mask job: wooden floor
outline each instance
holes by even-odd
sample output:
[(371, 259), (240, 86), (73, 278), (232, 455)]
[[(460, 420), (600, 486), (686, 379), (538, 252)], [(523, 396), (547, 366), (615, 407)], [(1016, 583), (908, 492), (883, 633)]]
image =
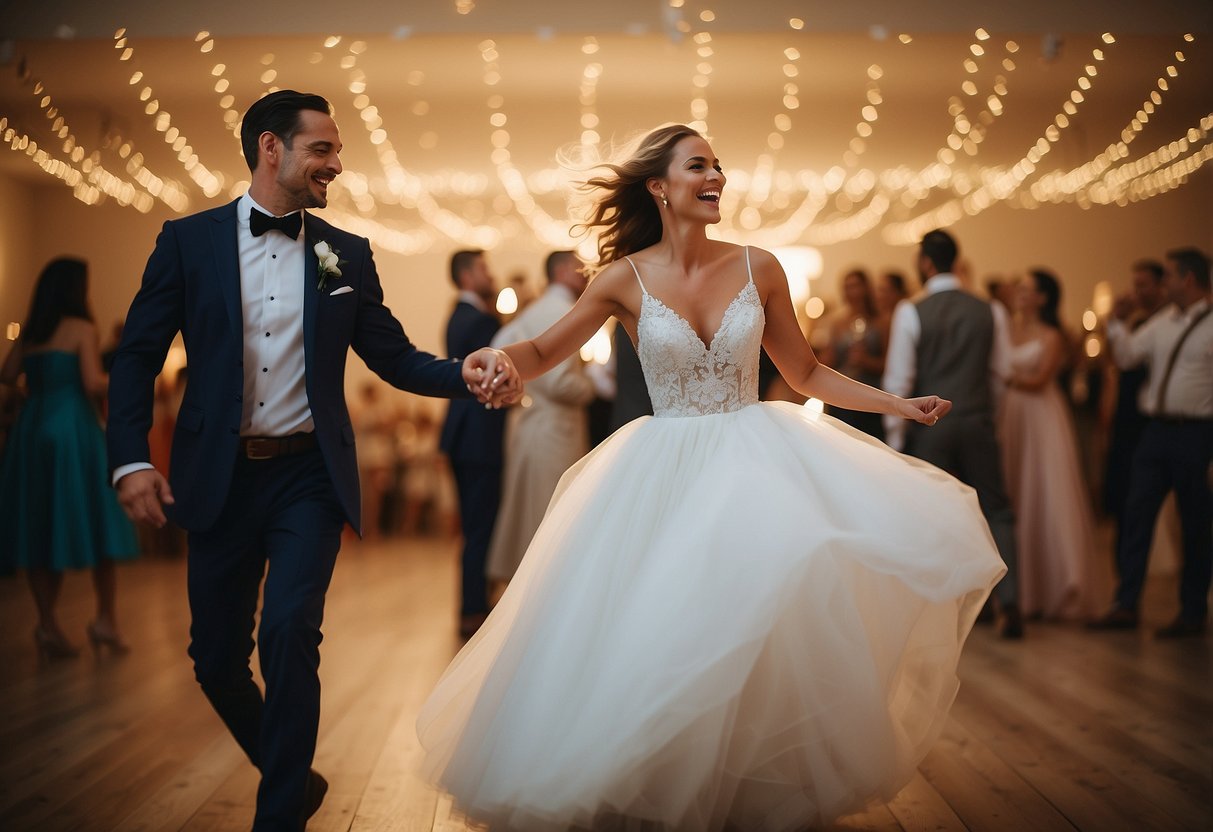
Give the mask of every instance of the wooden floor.
[[(1037, 624), (1022, 643), (1005, 643), (979, 625), (961, 662), (962, 688), (947, 730), (910, 785), (892, 803), (844, 820), (836, 829), (917, 830), (1084, 830), (1213, 830), (1213, 638), (1164, 643), (1144, 633), (1089, 633), (1072, 626)], [(185, 651), (188, 624), (182, 561), (150, 558), (119, 570), (122, 621), (135, 650), (125, 658), (85, 653), (78, 659), (40, 664), (32, 647), (32, 605), (22, 578), (0, 579), (0, 830), (187, 830), (193, 832), (248, 829), (257, 779), (195, 686)], [(420, 754), (412, 723), (421, 702), (458, 645), (454, 636), (455, 542), (396, 541), (344, 546), (329, 597), (322, 667), (324, 702), (316, 765), (331, 781), (327, 799), (308, 827), (312, 832), (461, 830), (468, 828), (452, 815), (449, 800), (424, 786), (413, 773)], [(91, 588), (86, 574), (71, 574), (62, 601), (64, 624), (81, 640), (91, 612)], [(1174, 586), (1153, 578), (1147, 597), (1147, 624), (1162, 624), (1173, 612)]]

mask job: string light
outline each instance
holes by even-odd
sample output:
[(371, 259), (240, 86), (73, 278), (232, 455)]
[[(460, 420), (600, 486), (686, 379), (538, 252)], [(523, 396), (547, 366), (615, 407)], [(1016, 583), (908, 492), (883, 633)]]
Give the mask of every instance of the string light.
[[(1101, 68), (1118, 41), (1110, 32), (1100, 36), (1054, 115), (1013, 166), (966, 167), (959, 160), (977, 157), (988, 132), (1005, 111), (1008, 83), (1021, 47), (1013, 41), (995, 42), (987, 29), (979, 28), (961, 59), (959, 89), (947, 102), (952, 127), (931, 163), (916, 170), (905, 166), (875, 171), (860, 165), (879, 125), (886, 96), (880, 82), (897, 64), (868, 66), (864, 100), (856, 102), (857, 122), (839, 163), (824, 172), (779, 169), (778, 156), (796, 139), (801, 107), (802, 43), (785, 38), (772, 89), (777, 104), (764, 147), (751, 165), (733, 163), (721, 223), (749, 242), (770, 247), (808, 243), (821, 246), (861, 237), (879, 228), (889, 243), (913, 242), (928, 227), (951, 223), (1004, 202), (1030, 208), (1069, 201), (1082, 206), (1139, 202), (1180, 186), (1207, 164), (1213, 151), (1208, 140), (1213, 113), (1140, 158), (1129, 160), (1132, 144), (1156, 120), (1174, 85), (1182, 82), (1196, 37), (1187, 33), (1181, 49), (1171, 49), (1117, 138), (1094, 157), (1072, 169), (1039, 172), (1044, 159), (1078, 121), (1101, 78)], [(360, 65), (367, 43), (334, 33), (307, 61), (331, 60), (348, 73), (348, 88), (382, 170), (374, 172), (346, 171), (330, 190), (332, 217), (390, 250), (415, 254), (448, 239), (487, 249), (524, 226), (546, 245), (568, 247), (570, 222), (543, 209), (540, 199), (566, 197), (574, 173), (564, 168), (545, 168), (526, 175), (514, 164), (511, 149), (513, 121), (507, 108), (498, 44), (490, 39), (479, 44), (488, 113), (483, 124), (501, 193), (493, 196), (492, 176), (440, 171), (422, 177), (400, 166), (389, 129), (367, 90), (369, 81)], [(47, 129), (19, 128), (0, 117), (3, 142), (73, 189), (89, 205), (109, 198), (149, 211), (154, 197), (182, 212), (190, 205), (186, 186), (151, 173), (135, 144), (111, 129), (97, 151), (82, 147), (49, 91), (35, 84), (35, 101)], [(224, 187), (235, 196), (248, 182), (229, 182), (203, 164), (142, 71), (132, 68), (129, 87), (154, 128), (173, 149), (189, 178), (208, 198)], [(582, 36), (577, 40), (583, 57), (576, 131), (583, 159), (596, 159), (601, 139), (598, 103), (604, 68), (600, 39)], [(704, 8), (687, 46), (693, 49), (690, 104), (691, 124), (706, 133), (716, 52), (721, 46), (706, 28), (716, 15)], [(226, 62), (211, 58), (207, 72), (227, 130), (238, 138), (239, 123)], [(438, 145), (439, 138), (426, 124), (430, 103), (419, 95), (398, 115), (417, 118), (417, 142), (424, 150)], [(397, 204), (421, 217), (409, 231), (399, 231), (374, 219), (381, 204)], [(267, 52), (257, 76), (268, 93), (285, 69)], [(118, 61), (134, 64), (135, 50), (122, 30), (113, 37)], [(947, 201), (905, 221), (887, 222), (892, 212), (898, 220), (940, 191)], [(121, 157), (130, 181), (109, 172), (101, 163), (106, 151)], [(218, 47), (210, 32), (198, 32), (194, 42), (201, 55), (212, 55)], [(418, 69), (406, 75), (410, 87), (421, 87), (425, 76)], [(791, 19), (789, 29), (802, 32), (804, 20)], [(897, 38), (903, 46), (916, 41), (905, 32)], [(683, 0), (668, 0), (671, 9), (682, 9)]]

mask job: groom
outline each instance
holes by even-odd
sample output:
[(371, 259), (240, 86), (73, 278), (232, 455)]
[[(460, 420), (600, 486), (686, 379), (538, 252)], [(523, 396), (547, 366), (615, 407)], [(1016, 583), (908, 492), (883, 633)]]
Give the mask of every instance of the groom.
[[(303, 210), (326, 207), (328, 184), (341, 172), (339, 132), (324, 97), (286, 90), (269, 94), (248, 108), (240, 134), (252, 178), (248, 193), (232, 203), (164, 224), (131, 307), (110, 375), (108, 441), (110, 466), (120, 501), (132, 519), (162, 527), (166, 513), (189, 532), (188, 593), (192, 617), (189, 652), (202, 690), (260, 774), (254, 830), (300, 830), (319, 807), (328, 783), (310, 768), (317, 736), (320, 695), (318, 669), (323, 607), (345, 522), (359, 530), (360, 500), (354, 437), (343, 391), (346, 356), (351, 347), (374, 372), (401, 389), (425, 395), (463, 397), (474, 387), (480, 400), (497, 405), (518, 396), (517, 376), (505, 355), (486, 348), (458, 363), (416, 350), (386, 306), (368, 240), (343, 232)], [(154, 382), (176, 333), (184, 338), (190, 373), (173, 441), (171, 484), (147, 462)], [(255, 616), (262, 577), (266, 581), (257, 643), (265, 689), (264, 700), (249, 670)]]

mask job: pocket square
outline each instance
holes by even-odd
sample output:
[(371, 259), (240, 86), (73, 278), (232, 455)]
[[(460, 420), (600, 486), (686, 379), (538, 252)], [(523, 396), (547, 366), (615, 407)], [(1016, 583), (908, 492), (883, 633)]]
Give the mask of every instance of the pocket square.
[(352, 287), (348, 285), (337, 288), (331, 292), (329, 296), (334, 296), (343, 294), (348, 293), (353, 291)]

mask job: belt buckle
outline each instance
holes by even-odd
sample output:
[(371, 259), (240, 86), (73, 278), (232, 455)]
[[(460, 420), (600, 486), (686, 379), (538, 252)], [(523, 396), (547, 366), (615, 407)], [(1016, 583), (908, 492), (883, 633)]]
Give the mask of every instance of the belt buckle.
[[(272, 451), (274, 444), (273, 440), (269, 440), (262, 438), (253, 438), (246, 441), (245, 448), (245, 454), (248, 459), (253, 460), (263, 460), (273, 458), (275, 455)], [(259, 451), (258, 448), (265, 448), (265, 451)]]

